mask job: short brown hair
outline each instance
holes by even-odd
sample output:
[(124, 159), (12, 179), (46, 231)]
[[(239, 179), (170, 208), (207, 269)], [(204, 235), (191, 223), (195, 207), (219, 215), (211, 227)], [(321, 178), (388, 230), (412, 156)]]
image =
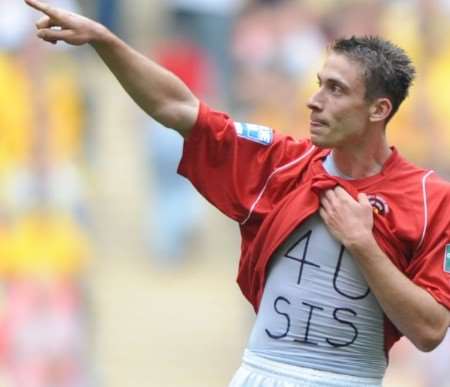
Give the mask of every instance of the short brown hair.
[(370, 101), (380, 97), (386, 97), (390, 99), (393, 107), (392, 111), (387, 121), (396, 113), (400, 105), (407, 96), (410, 87), (415, 77), (416, 71), (411, 60), (404, 50), (387, 40), (374, 36), (365, 36), (359, 37), (353, 36), (350, 38), (343, 38), (335, 40), (330, 46), (330, 50), (336, 53), (345, 55), (350, 59), (354, 60), (362, 65), (364, 75), (366, 90), (365, 98)]

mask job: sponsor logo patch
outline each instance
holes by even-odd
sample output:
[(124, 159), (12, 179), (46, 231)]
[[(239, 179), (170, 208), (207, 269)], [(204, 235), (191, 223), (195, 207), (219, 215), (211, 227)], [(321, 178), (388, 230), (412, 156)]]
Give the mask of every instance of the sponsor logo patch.
[(273, 132), (271, 128), (259, 125), (244, 123), (235, 122), (236, 133), (239, 137), (265, 145), (271, 144), (273, 140)]
[(368, 199), (372, 206), (376, 214), (385, 215), (389, 212), (389, 207), (385, 199), (382, 197), (378, 195), (368, 195)]
[(450, 273), (450, 244), (447, 244), (445, 248), (444, 263), (444, 270), (446, 273)]

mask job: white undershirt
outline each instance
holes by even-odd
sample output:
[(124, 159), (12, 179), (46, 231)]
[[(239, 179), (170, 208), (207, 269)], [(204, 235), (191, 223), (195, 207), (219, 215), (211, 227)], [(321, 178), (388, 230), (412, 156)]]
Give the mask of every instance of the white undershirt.
[[(300, 225), (277, 250), (272, 257), (264, 292), (257, 317), (248, 342), (247, 349), (256, 354), (271, 360), (303, 367), (361, 377), (382, 378), (387, 365), (384, 350), (384, 321), (383, 312), (351, 256), (329, 232), (317, 212)], [(323, 164), (329, 174), (342, 176), (334, 164), (332, 157), (328, 157)]]

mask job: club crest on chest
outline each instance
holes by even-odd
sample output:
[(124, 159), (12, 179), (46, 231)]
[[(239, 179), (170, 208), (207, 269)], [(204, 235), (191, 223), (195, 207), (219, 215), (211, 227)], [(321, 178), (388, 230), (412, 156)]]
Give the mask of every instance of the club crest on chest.
[(389, 213), (389, 206), (385, 199), (382, 197), (378, 195), (368, 195), (368, 199), (371, 204), (373, 208), (375, 213), (381, 215), (385, 215)]

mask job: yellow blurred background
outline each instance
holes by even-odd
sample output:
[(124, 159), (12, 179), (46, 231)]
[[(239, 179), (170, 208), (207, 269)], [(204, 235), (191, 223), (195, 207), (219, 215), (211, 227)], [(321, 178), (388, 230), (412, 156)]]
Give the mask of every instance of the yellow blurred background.
[[(127, 96), (90, 47), (72, 48), (64, 45), (48, 46), (34, 38), (34, 22), (39, 16), (20, 0), (0, 0), (0, 387), (215, 387), (226, 386), (238, 366), (254, 316), (250, 306), (244, 301), (235, 282), (239, 245), (238, 227), (211, 207), (175, 172), (182, 146), (181, 139), (144, 115)], [(261, 123), (296, 136), (307, 136), (306, 100), (315, 87), (315, 75), (323, 59), (327, 43), (336, 37), (357, 34), (380, 34), (406, 49), (418, 67), (417, 82), (388, 129), (390, 140), (408, 159), (450, 178), (450, 0), (48, 0), (52, 4), (98, 19), (136, 48), (175, 72), (204, 100), (216, 108), (230, 112), (237, 120)], [(449, 337), (437, 350), (423, 355), (403, 339), (393, 350), (385, 387), (450, 387), (450, 344)]]

